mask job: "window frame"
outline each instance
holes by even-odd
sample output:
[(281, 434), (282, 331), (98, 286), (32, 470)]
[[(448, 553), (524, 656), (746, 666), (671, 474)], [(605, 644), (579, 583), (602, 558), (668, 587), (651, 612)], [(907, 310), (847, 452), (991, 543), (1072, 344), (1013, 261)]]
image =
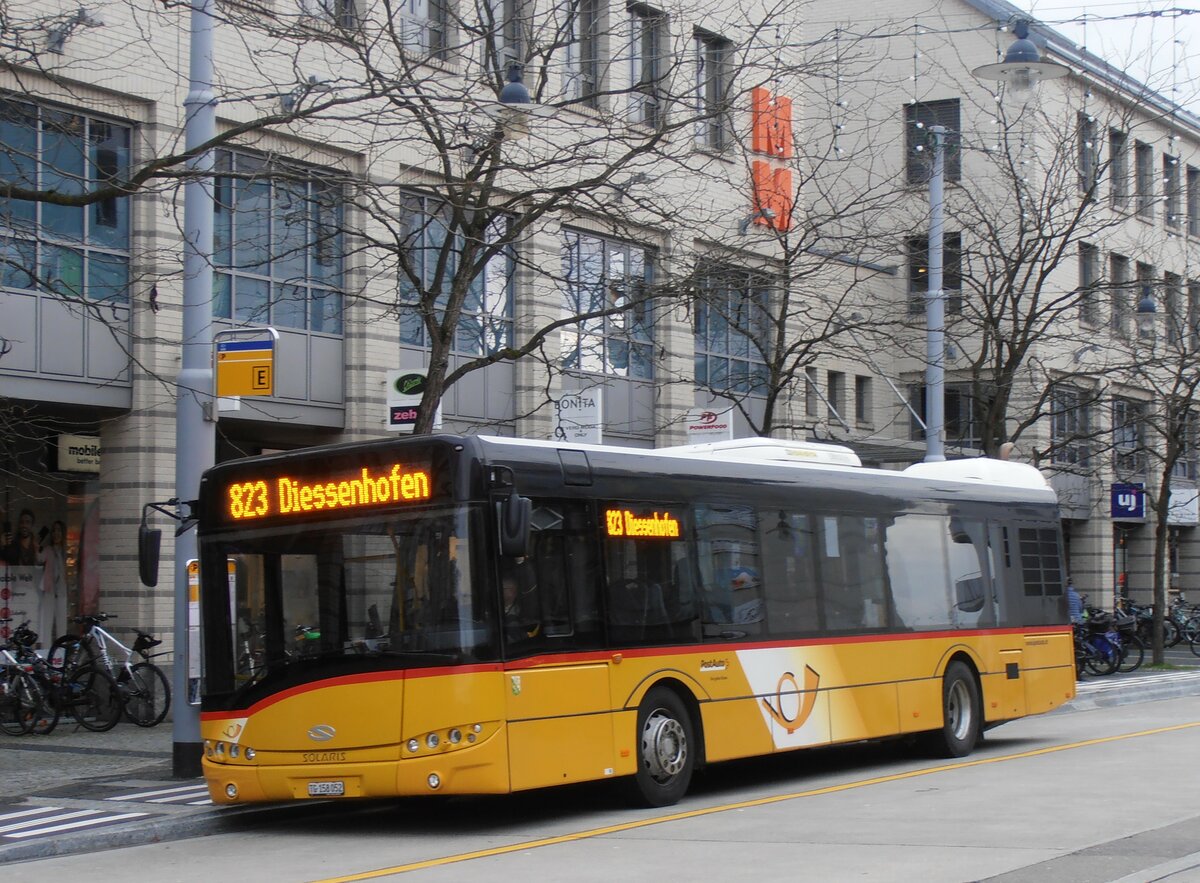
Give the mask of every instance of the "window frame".
[[(925, 315), (928, 290), (928, 234), (908, 236), (905, 241), (907, 256), (909, 296), (908, 301), (908, 312), (911, 317)], [(960, 315), (963, 308), (962, 283), (962, 235), (960, 231), (948, 231), (943, 233), (943, 278), (942, 289), (945, 300), (945, 310), (948, 315)]]
[(1091, 455), (1090, 437), (1092, 424), (1090, 407), (1091, 397), (1086, 390), (1063, 383), (1055, 383), (1051, 390), (1049, 415), (1050, 421), (1051, 462), (1060, 466), (1086, 468), (1090, 465)]
[(695, 110), (700, 117), (696, 124), (696, 140), (700, 147), (717, 152), (727, 150), (731, 143), (729, 112), (729, 55), (734, 45), (730, 41), (717, 35), (698, 30), (693, 35), (696, 69), (695, 96)]
[(1129, 146), (1127, 133), (1110, 127), (1108, 140), (1109, 146), (1109, 158), (1108, 171), (1110, 203), (1114, 209), (1127, 210), (1130, 204), (1129, 169)]
[(1120, 475), (1144, 475), (1147, 467), (1146, 432), (1147, 405), (1146, 401), (1120, 396), (1113, 397), (1111, 410), (1112, 422), (1113, 468)]
[[(29, 291), (63, 300), (127, 307), (131, 302), (133, 217), (131, 197), (109, 197), (87, 206), (55, 206), (50, 203), (0, 200), (0, 288)], [(28, 156), (16, 147), (14, 152), (27, 166), (21, 169), (10, 154), (0, 153), (8, 178), (38, 189), (54, 189), (54, 182), (61, 182), (65, 191), (83, 193), (97, 184), (127, 176), (131, 164), (136, 126), (129, 122), (0, 93), (0, 126), (25, 129), (34, 140)], [(55, 162), (78, 159), (78, 170), (60, 168)], [(107, 148), (100, 146), (114, 140), (118, 142)], [(100, 230), (114, 231), (102, 236)]]
[(1091, 243), (1081, 242), (1079, 246), (1079, 319), (1081, 323), (1090, 326), (1100, 325), (1100, 312), (1097, 296), (1101, 278), (1100, 263), (1100, 249)]
[(904, 105), (904, 121), (906, 161), (906, 183), (910, 186), (927, 186), (932, 176), (932, 162), (924, 157), (933, 155), (927, 149), (929, 142), (927, 134), (931, 125), (943, 125), (946, 130), (944, 137), (944, 180), (950, 184), (961, 181), (961, 101), (957, 98), (931, 101), (911, 102)]
[(627, 7), (630, 25), (630, 98), (632, 123), (656, 130), (664, 125), (666, 116), (666, 96), (664, 88), (666, 49), (668, 42), (668, 18), (665, 12), (641, 3), (630, 3)]
[(1155, 176), (1154, 161), (1154, 149), (1151, 144), (1139, 140), (1134, 144), (1136, 213), (1138, 217), (1151, 222), (1155, 216), (1154, 209), (1155, 195), (1154, 180)]
[[(588, 321), (584, 327), (577, 323), (562, 328), (560, 354), (562, 370), (583, 375), (621, 377), (634, 381), (653, 381), (656, 373), (654, 363), (654, 313), (649, 302), (641, 306)], [(604, 310), (624, 296), (630, 288), (647, 288), (653, 283), (656, 254), (653, 249), (641, 247), (634, 243), (578, 229), (563, 227), (563, 296), (568, 316), (593, 311), (597, 308), (583, 309), (583, 287), (589, 283), (580, 278), (573, 278), (572, 269), (577, 273), (581, 265), (581, 250), (585, 238), (601, 245), (601, 276), (593, 283), (603, 289)], [(600, 345), (601, 369), (584, 368), (585, 338)], [(609, 274), (614, 250), (625, 255), (626, 272), (620, 285), (614, 285)], [(641, 352), (645, 373), (631, 374), (635, 351)], [(635, 280), (628, 271), (636, 265), (635, 252), (642, 265), (641, 279)], [(612, 352), (618, 352), (625, 351), (624, 368), (618, 368)], [(568, 365), (568, 349), (574, 355), (572, 363)], [(641, 319), (633, 312), (634, 308), (642, 311)], [(573, 335), (576, 340), (573, 345), (568, 342)]]
[[(712, 265), (705, 267), (701, 285), (704, 293), (696, 302), (693, 321), (695, 381), (702, 388), (719, 393), (744, 393), (760, 396), (766, 395), (768, 382), (768, 358), (771, 342), (771, 303), (774, 286), (768, 276), (748, 270), (725, 266)], [(719, 297), (723, 307), (717, 310), (717, 321), (726, 329), (720, 346), (713, 334), (714, 303)], [(725, 382), (713, 382), (714, 359), (724, 363)], [(740, 325), (730, 320), (735, 316), (748, 316), (748, 321)], [(760, 340), (746, 330), (760, 328)], [(733, 370), (733, 363), (744, 364), (744, 368)], [(744, 379), (736, 383), (728, 382), (739, 377)]]

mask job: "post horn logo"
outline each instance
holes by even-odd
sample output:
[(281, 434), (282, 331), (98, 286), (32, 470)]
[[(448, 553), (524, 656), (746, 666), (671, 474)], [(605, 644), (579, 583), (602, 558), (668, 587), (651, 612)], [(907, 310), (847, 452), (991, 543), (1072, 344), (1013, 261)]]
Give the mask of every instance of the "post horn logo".
[[(760, 699), (771, 718), (783, 728), (790, 735), (804, 725), (814, 709), (820, 677), (818, 673), (807, 665), (804, 672), (804, 686), (801, 688), (793, 672), (786, 672), (780, 677), (773, 703), (769, 698)], [(785, 708), (785, 695), (794, 696), (800, 694), (799, 703), (794, 716), (789, 717)]]

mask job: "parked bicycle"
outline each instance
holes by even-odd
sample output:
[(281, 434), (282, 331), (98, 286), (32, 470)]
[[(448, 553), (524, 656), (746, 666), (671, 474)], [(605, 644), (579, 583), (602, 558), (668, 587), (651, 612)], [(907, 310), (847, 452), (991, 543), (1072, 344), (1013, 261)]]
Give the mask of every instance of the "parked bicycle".
[[(140, 629), (134, 629), (136, 637), (131, 648), (125, 645), (99, 624), (115, 617), (115, 615), (100, 613), (75, 617), (74, 621), (85, 627), (81, 635), (63, 635), (55, 640), (50, 651), (51, 665), (60, 668), (90, 664), (108, 672), (115, 682), (126, 717), (138, 726), (153, 727), (166, 718), (170, 705), (170, 688), (168, 679), (161, 669), (151, 661), (153, 655), (149, 651), (163, 642)], [(124, 658), (113, 658), (119, 652)]]
[[(37, 682), (30, 665), (21, 659), (18, 648), (11, 642), (0, 647), (0, 730), (9, 735), (22, 735), (33, 731), (34, 727), (49, 714), (49, 705), (43, 688)], [(5, 619), (0, 622), (12, 621)]]
[(43, 698), (43, 704), (33, 719), (27, 731), (44, 734), (52, 731), (64, 715), (73, 718), (78, 725), (86, 729), (101, 732), (112, 729), (121, 718), (122, 708), (117, 687), (112, 677), (94, 665), (86, 663), (57, 669), (52, 666), (35, 651), (37, 636), (25, 623), (15, 631), (7, 652), (14, 657), (29, 676)]

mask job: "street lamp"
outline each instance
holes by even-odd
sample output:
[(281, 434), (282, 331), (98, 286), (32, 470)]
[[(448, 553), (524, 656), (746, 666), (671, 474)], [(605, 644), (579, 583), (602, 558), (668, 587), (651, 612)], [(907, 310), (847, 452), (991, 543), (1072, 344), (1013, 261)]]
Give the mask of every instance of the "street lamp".
[[(926, 386), (926, 462), (944, 462), (944, 388), (945, 358), (943, 269), (945, 136), (945, 127), (934, 125), (930, 127), (933, 155), (930, 182), (930, 227), (928, 241), (928, 289), (926, 299), (927, 353)], [(972, 71), (975, 76), (984, 79), (998, 79), (1007, 83), (1007, 93), (1023, 104), (1034, 92), (1039, 81), (1065, 76), (1069, 69), (1056, 63), (1043, 61), (1037, 48), (1028, 37), (1028, 21), (1017, 21), (1014, 26), (1015, 40), (1002, 62), (982, 66)]]
[(1139, 338), (1151, 338), (1155, 336), (1155, 325), (1157, 309), (1150, 285), (1142, 285), (1142, 296), (1136, 307), (1136, 320)]

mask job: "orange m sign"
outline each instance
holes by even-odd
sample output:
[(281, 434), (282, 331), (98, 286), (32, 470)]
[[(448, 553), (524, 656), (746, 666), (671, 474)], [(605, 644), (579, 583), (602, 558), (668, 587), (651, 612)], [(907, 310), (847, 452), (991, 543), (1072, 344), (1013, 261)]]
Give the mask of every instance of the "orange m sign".
[(789, 229), (795, 198), (792, 186), (792, 173), (790, 168), (778, 168), (766, 161), (756, 160), (752, 164), (751, 170), (754, 210), (754, 224), (762, 226), (769, 226), (776, 230), (785, 231)]
[(782, 159), (791, 158), (794, 154), (794, 146), (792, 124), (792, 99), (782, 96), (775, 96), (765, 87), (755, 87), (751, 94), (752, 132), (751, 147), (753, 152), (763, 154)]

